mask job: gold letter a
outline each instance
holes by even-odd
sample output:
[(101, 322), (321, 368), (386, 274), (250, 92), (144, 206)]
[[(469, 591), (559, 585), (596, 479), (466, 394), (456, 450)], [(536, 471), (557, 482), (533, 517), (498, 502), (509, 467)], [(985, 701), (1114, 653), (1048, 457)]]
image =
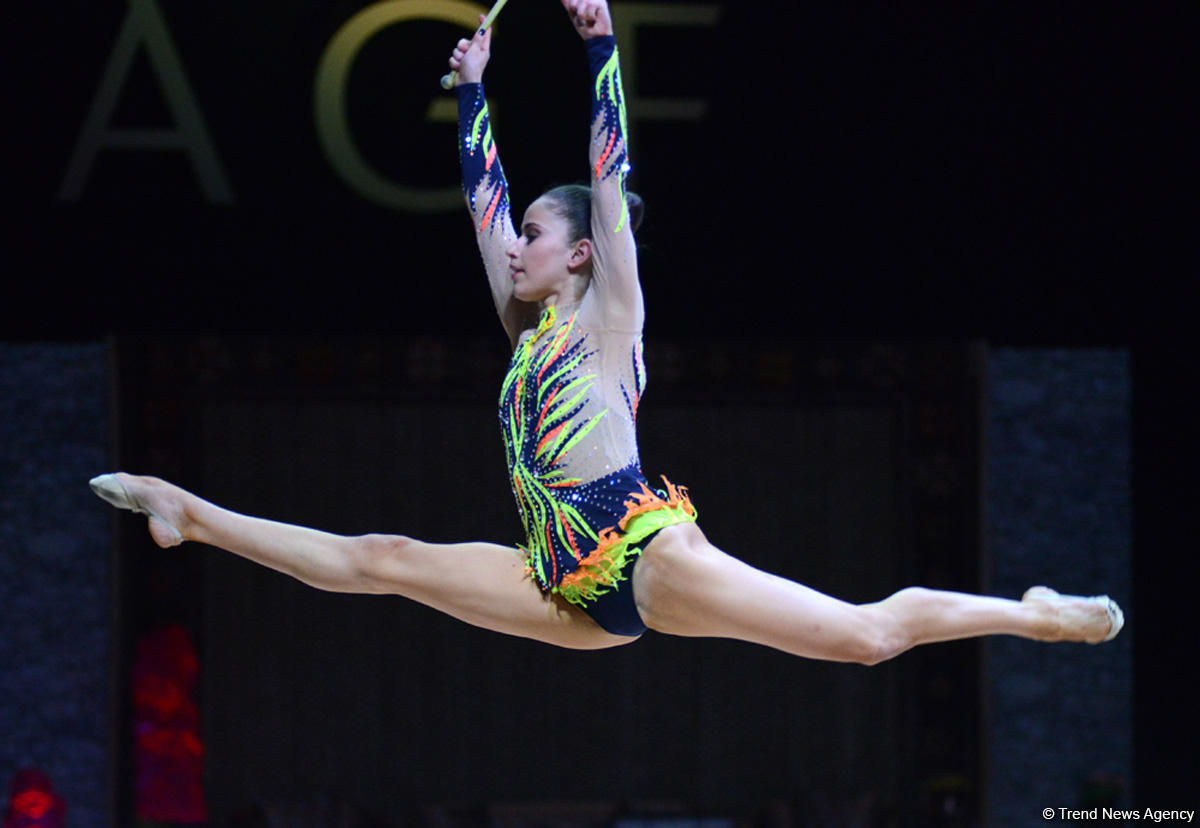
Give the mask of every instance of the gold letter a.
[[(155, 0), (128, 0), (129, 9), (72, 155), (58, 195), (60, 200), (74, 202), (79, 200), (97, 155), (102, 148), (133, 150), (182, 150), (188, 153), (201, 188), (209, 203), (230, 203), (233, 199), (232, 192), (200, 113), (165, 22)], [(117, 128), (109, 125), (140, 42), (144, 42), (156, 78), (163, 91), (175, 128)]]

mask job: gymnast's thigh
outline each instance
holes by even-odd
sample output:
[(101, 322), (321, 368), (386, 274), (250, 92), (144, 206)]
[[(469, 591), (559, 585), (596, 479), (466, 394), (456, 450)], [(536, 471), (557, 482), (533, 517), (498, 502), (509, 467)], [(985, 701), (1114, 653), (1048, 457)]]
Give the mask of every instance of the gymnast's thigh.
[(476, 626), (507, 634), (534, 639), (559, 646), (581, 649), (604, 648), (626, 643), (632, 639), (606, 632), (582, 610), (553, 595), (544, 595), (526, 572), (523, 552), (514, 547), (482, 542), (435, 544), (398, 536), (375, 536), (379, 547), (372, 555), (378, 580), (384, 587), (381, 591), (402, 595)]

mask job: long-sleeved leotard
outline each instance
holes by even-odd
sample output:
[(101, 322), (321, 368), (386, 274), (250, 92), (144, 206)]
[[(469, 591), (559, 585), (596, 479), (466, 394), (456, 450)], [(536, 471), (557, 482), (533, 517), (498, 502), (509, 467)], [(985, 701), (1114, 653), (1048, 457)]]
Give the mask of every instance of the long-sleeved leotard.
[(627, 567), (651, 535), (667, 525), (696, 519), (685, 489), (666, 483), (666, 490), (651, 491), (641, 470), (636, 435), (636, 416), (645, 381), (642, 353), (643, 306), (634, 240), (625, 197), (627, 163), (625, 111), (615, 39), (610, 36), (587, 40), (587, 53), (593, 81), (591, 143), (591, 234), (593, 257), (591, 282), (579, 308), (561, 318), (552, 306), (536, 322), (529, 314), (530, 305), (514, 300), (506, 250), (516, 237), (511, 218), (506, 183), (492, 134), (482, 84), (459, 86), (459, 145), (465, 191), (497, 310), (516, 347), (501, 390), (499, 411), (513, 491), (524, 523), (528, 570), (543, 591), (554, 592), (586, 609), (627, 578)]

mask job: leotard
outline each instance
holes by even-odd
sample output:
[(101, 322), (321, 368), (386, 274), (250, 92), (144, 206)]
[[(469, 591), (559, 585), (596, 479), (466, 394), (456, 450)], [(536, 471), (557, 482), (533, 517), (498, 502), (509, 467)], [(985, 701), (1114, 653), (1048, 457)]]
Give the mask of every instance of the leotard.
[(644, 313), (634, 240), (625, 199), (625, 179), (628, 172), (624, 102), (615, 40), (610, 35), (586, 41), (593, 82), (591, 143), (590, 147), (593, 262), (591, 282), (579, 307), (560, 314), (556, 306), (547, 307), (535, 322), (528, 304), (514, 299), (506, 251), (517, 236), (511, 220), (507, 183), (498, 157), (482, 84), (459, 85), (459, 147), (464, 189), (498, 313), (514, 344), (514, 353), (500, 393), (499, 412), (512, 488), (524, 525), (527, 570), (543, 592), (554, 593), (583, 608), (609, 632), (636, 636), (645, 629), (633, 600), (630, 576), (637, 555), (663, 527), (697, 519), (685, 487), (676, 487), (664, 478), (665, 489), (651, 489), (641, 471), (636, 435), (636, 415), (645, 384), (642, 344)]

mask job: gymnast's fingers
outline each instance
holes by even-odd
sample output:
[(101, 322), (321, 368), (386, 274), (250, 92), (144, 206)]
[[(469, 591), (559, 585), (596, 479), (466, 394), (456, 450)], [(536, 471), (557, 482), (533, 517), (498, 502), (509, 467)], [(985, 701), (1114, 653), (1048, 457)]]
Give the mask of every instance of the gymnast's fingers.
[(479, 14), (479, 26), (470, 39), (460, 38), (448, 61), (452, 71), (441, 78), (442, 88), (448, 90), (460, 84), (481, 82), (483, 74), (490, 57), (490, 46), (492, 33), (488, 17), (494, 17), (507, 0), (498, 0), (489, 15)]
[(563, 0), (564, 8), (567, 12), (572, 24), (580, 35), (586, 39), (605, 34), (611, 34), (611, 24), (609, 20), (607, 3), (602, 0)]
[[(485, 56), (490, 55), (490, 46), (492, 34), (492, 29), (489, 27), (485, 29), (481, 28), (476, 31), (471, 41), (472, 48), (477, 48)], [(483, 24), (485, 16), (480, 14), (480, 24)]]
[[(461, 38), (451, 56), (450, 66), (454, 73), (443, 78), (443, 87), (448, 89), (460, 84), (481, 82), (490, 54), (491, 29), (477, 30), (470, 39)], [(480, 24), (484, 21), (484, 16), (480, 14)]]
[(462, 39), (452, 51), (449, 62), (451, 67), (457, 71), (469, 47), (469, 41)]

